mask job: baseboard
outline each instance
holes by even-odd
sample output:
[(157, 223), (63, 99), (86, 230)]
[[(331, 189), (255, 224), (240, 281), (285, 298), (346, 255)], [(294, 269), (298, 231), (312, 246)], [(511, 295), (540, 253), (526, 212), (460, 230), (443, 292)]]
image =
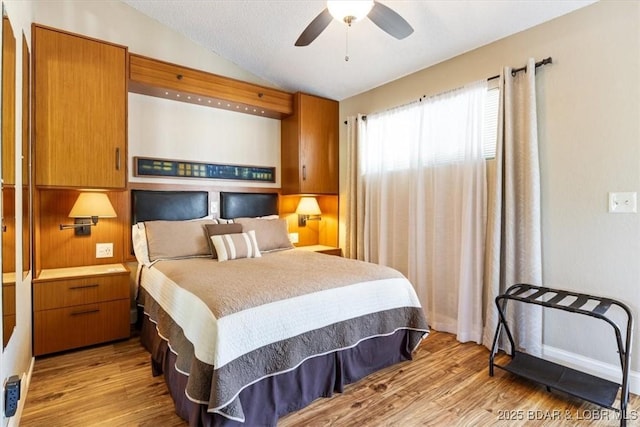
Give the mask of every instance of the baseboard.
[[(575, 369), (606, 379), (617, 382), (621, 382), (621, 370), (620, 366), (603, 362), (547, 345), (543, 345), (542, 350), (544, 359)], [(629, 374), (629, 392), (640, 396), (640, 372), (631, 370)]]
[(16, 410), (16, 414), (12, 417), (8, 418), (7, 427), (18, 427), (20, 423), (21, 416), (25, 405), (32, 375), (34, 368), (35, 360), (32, 356), (30, 366), (28, 372), (23, 373), (21, 379), (20, 398), (18, 402), (18, 406)]

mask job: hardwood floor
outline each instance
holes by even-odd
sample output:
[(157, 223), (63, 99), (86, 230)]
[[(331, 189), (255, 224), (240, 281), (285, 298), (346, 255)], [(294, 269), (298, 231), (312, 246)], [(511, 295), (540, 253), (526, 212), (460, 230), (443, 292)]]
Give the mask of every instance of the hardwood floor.
[[(488, 351), (483, 347), (472, 344), (459, 344), (451, 334), (432, 332), (417, 350), (414, 360), (388, 368), (347, 387), (344, 393), (335, 395), (329, 399), (319, 399), (306, 408), (281, 419), (279, 427), (318, 426), (498, 426), (617, 426), (616, 413), (557, 393), (549, 393), (543, 388), (497, 369), (494, 377), (488, 377)], [(185, 422), (176, 416), (162, 377), (152, 377), (147, 354), (136, 338), (125, 341), (51, 357), (37, 358), (20, 426), (186, 426)], [(629, 426), (640, 426), (640, 396), (631, 397)]]

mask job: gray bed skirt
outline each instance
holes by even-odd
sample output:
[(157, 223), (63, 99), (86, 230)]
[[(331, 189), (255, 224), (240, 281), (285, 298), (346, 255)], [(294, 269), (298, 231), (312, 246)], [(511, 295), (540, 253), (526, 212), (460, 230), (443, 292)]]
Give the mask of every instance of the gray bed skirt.
[(245, 413), (246, 421), (241, 423), (207, 411), (207, 406), (195, 403), (188, 399), (184, 391), (188, 377), (175, 369), (176, 355), (170, 350), (167, 342), (157, 334), (156, 325), (144, 314), (140, 312), (140, 338), (143, 345), (151, 355), (152, 372), (154, 376), (163, 374), (178, 415), (188, 422), (190, 426), (236, 426), (241, 427), (276, 426), (278, 418), (307, 406), (319, 397), (329, 397), (338, 392), (342, 392), (345, 386), (381, 369), (412, 358), (410, 345), (412, 330), (400, 330), (392, 335), (367, 339), (355, 347), (308, 359), (295, 370), (266, 378), (244, 389), (239, 396)]

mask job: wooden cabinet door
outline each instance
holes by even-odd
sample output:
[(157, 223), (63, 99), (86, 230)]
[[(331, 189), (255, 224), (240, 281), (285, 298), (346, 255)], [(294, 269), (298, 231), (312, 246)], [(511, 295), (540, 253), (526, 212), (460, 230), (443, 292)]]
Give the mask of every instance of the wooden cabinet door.
[(124, 188), (126, 184), (126, 117), (127, 91), (126, 82), (127, 48), (39, 26), (34, 26), (34, 67), (35, 173), (36, 185), (45, 186), (96, 188)]
[(295, 194), (299, 193), (316, 194), (338, 194), (338, 120), (338, 102), (305, 94), (297, 93), (294, 98), (294, 115), (282, 121), (282, 162), (282, 194)]
[(338, 102), (311, 96), (302, 96), (301, 100), (300, 117), (301, 124), (300, 143), (301, 193), (338, 194)]

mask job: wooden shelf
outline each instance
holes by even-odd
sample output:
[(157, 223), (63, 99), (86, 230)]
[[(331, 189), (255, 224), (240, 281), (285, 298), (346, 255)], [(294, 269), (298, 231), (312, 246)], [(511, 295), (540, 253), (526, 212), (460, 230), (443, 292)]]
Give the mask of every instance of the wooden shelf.
[(293, 95), (287, 92), (205, 72), (135, 54), (129, 54), (130, 65), (129, 70), (129, 92), (137, 93), (172, 100), (270, 118), (281, 119), (293, 114)]
[(110, 264), (86, 266), (62, 268), (46, 269), (42, 270), (35, 281), (52, 280), (63, 278), (74, 278), (78, 277), (103, 275), (128, 272), (128, 269), (123, 265), (118, 263), (116, 264)]

